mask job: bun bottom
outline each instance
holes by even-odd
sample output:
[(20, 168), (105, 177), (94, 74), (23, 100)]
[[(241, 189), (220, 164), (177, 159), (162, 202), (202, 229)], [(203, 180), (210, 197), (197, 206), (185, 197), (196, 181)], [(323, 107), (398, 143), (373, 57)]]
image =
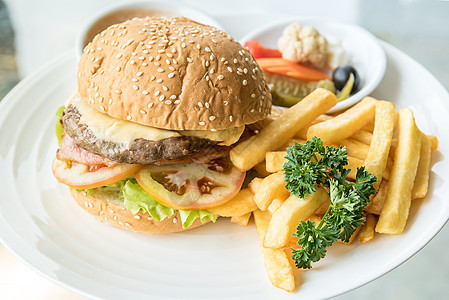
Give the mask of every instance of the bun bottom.
[(99, 191), (95, 191), (88, 195), (83, 191), (79, 192), (74, 190), (70, 190), (72, 196), (81, 207), (101, 221), (102, 221), (114, 226), (137, 232), (142, 232), (146, 234), (179, 232), (194, 228), (204, 224), (197, 218), (190, 227), (183, 229), (181, 219), (178, 211), (175, 212), (172, 217), (159, 221), (154, 220), (148, 213), (143, 213), (139, 211), (137, 214), (133, 214), (130, 210), (126, 209), (117, 198), (117, 194)]

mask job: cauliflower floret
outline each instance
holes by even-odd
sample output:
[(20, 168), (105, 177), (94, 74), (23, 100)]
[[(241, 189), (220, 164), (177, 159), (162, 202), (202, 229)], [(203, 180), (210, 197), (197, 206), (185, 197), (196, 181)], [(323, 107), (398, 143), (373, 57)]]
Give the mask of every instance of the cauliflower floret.
[(328, 42), (313, 26), (306, 26), (302, 27), (299, 23), (292, 23), (284, 29), (282, 36), (278, 39), (278, 48), (282, 54), (282, 58), (310, 65), (320, 68), (326, 65), (328, 53)]

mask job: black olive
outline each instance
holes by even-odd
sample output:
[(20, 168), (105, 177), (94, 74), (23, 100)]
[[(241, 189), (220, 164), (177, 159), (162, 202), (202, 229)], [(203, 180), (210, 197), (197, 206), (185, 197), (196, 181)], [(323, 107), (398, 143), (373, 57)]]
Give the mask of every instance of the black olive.
[(357, 90), (359, 83), (360, 79), (358, 74), (357, 72), (352, 66), (348, 65), (341, 65), (334, 70), (332, 74), (332, 78), (334, 83), (337, 90), (341, 90), (345, 85), (348, 80), (351, 73), (353, 74), (354, 78), (354, 84), (352, 89), (351, 92)]

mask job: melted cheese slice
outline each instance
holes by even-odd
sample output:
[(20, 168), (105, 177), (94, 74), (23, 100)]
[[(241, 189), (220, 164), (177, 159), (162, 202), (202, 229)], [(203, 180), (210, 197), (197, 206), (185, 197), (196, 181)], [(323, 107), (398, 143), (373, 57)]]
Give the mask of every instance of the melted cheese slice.
[(92, 132), (99, 139), (120, 144), (128, 145), (137, 139), (144, 139), (153, 141), (157, 141), (171, 137), (190, 136), (209, 139), (214, 141), (221, 142), (218, 144), (228, 146), (233, 144), (238, 141), (244, 130), (244, 126), (236, 127), (223, 130), (212, 131), (200, 130), (169, 130), (153, 127), (115, 118), (100, 112), (88, 105), (78, 94), (74, 94), (69, 100), (66, 106), (71, 105), (75, 107), (79, 112), (81, 116), (79, 122), (81, 124), (85, 124)]

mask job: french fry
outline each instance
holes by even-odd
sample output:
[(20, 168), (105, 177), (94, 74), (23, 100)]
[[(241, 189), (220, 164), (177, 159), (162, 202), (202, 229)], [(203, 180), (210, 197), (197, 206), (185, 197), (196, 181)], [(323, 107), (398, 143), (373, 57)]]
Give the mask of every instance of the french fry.
[(249, 190), (250, 189), (253, 194), (257, 193), (256, 192), (259, 188), (260, 184), (263, 180), (263, 178), (259, 178), (258, 177), (254, 178), (248, 185)]
[(429, 140), (430, 138), (431, 144), (431, 149), (432, 151), (436, 151), (438, 148), (438, 144), (439, 144), (438, 140), (436, 136), (428, 136)]
[(264, 178), (260, 184), (258, 189), (254, 195), (254, 200), (260, 210), (265, 211), (271, 203), (273, 199), (281, 199), (288, 196), (291, 193), (284, 187), (286, 186), (284, 174), (283, 172), (278, 172), (270, 175)]
[(231, 217), (230, 221), (237, 224), (241, 226), (247, 226), (252, 213), (250, 211), (249, 213), (239, 216), (235, 216)]
[(295, 288), (295, 278), (293, 274), (293, 268), (287, 255), (282, 249), (276, 249), (266, 248), (262, 245), (265, 238), (266, 232), (271, 216), (268, 212), (258, 210), (253, 213), (259, 238), (262, 254), (267, 272), (270, 280), (274, 286), (280, 288), (289, 292), (293, 292)]
[(266, 177), (266, 176), (270, 175), (270, 171), (269, 173), (266, 168), (266, 163), (267, 162), (263, 161), (262, 162), (253, 167), (253, 169), (257, 172), (258, 176), (262, 177)]
[[(358, 168), (364, 166), (364, 161), (357, 158), (349, 157), (348, 158), (348, 165), (344, 168), (349, 169), (351, 169), (350, 173), (348, 174), (348, 178), (355, 180), (356, 178), (357, 167)], [(387, 166), (382, 175), (382, 178), (388, 180), (390, 176), (390, 168), (391, 167)]]
[(248, 182), (248, 187), (250, 191), (254, 194), (256, 193), (259, 188), (261, 181), (262, 183), (263, 178), (255, 177), (249, 184)]
[(321, 205), (316, 211), (315, 209), (314, 215), (324, 215), (327, 211), (330, 204), (330, 197), (328, 197), (328, 200)]
[(399, 113), (398, 128), (398, 145), (396, 151), (385, 202), (376, 227), (376, 232), (390, 234), (399, 234), (404, 230), (409, 213), (411, 202), (411, 194), (420, 156), (421, 140), (421, 133), (417, 127), (412, 112), (409, 108), (402, 108)]
[(269, 206), (267, 210), (269, 211), (272, 216), (276, 210), (284, 203), (287, 198), (283, 199), (274, 199)]
[(286, 151), (272, 151), (266, 153), (266, 159), (265, 157), (267, 171), (272, 173), (277, 172), (282, 170), (283, 164), (287, 161), (285, 157), (286, 157), (287, 153)]
[(288, 242), (290, 237), (294, 232), (297, 226), (301, 220), (304, 220), (314, 213), (314, 211), (327, 201), (329, 197), (328, 193), (324, 188), (318, 187), (315, 193), (307, 195), (305, 199), (300, 199), (295, 196), (291, 196), (276, 210), (271, 219), (264, 242), (264, 247), (275, 248), (280, 248), (285, 246)]
[(431, 153), (432, 141), (424, 134), (422, 134), (422, 141), (420, 153), (420, 157), (417, 171), (412, 192), (412, 199), (420, 198), (424, 198), (426, 196), (428, 189), (429, 176), (429, 172)]
[(285, 111), (281, 117), (273, 121), (269, 124), (256, 135), (240, 143), (230, 151), (230, 157), (233, 164), (242, 171), (247, 171), (264, 160), (266, 152), (275, 150), (278, 146), (283, 144), (287, 140), (295, 135), (295, 133), (312, 122), (316, 117), (324, 113), (336, 104), (337, 100), (334, 94), (324, 89), (319, 88), (312, 92), (301, 101)]
[(372, 139), (373, 133), (370, 131), (366, 131), (368, 130), (361, 129), (353, 134), (350, 138), (352, 138), (352, 139), (363, 143), (367, 145), (370, 145)]
[(340, 143), (335, 146), (337, 147), (341, 146), (345, 146), (347, 152), (349, 156), (363, 160), (365, 160), (367, 156), (369, 150), (369, 146), (361, 142), (351, 139), (345, 139), (338, 142)]
[(366, 210), (369, 213), (373, 214), (380, 215), (381, 212), (386, 198), (388, 186), (388, 180), (382, 180), (382, 181), (376, 194), (371, 200), (370, 204)]
[(387, 165), (394, 128), (394, 121), (395, 117), (394, 104), (390, 102), (382, 101), (376, 102), (374, 129), (372, 139), (364, 164), (366, 171), (377, 177), (377, 181), (374, 185), (374, 189), (378, 189), (379, 185), (382, 180), (382, 176)]
[(376, 218), (375, 216), (371, 214), (367, 214), (365, 223), (361, 227), (357, 237), (358, 239), (361, 243), (365, 243), (373, 239), (375, 234)]
[(324, 114), (319, 116), (316, 119), (311, 122), (309, 126), (305, 127), (300, 130), (295, 134), (294, 138), (305, 140), (307, 140), (307, 132), (310, 127), (310, 126), (329, 120), (333, 118), (333, 117), (329, 115)]
[(219, 206), (211, 208), (207, 208), (209, 212), (217, 214), (221, 216), (227, 217), (240, 216), (248, 213), (258, 209), (257, 205), (254, 201), (254, 195), (249, 188), (240, 190), (231, 200)]
[(323, 143), (329, 144), (333, 144), (345, 139), (346, 139), (365, 126), (368, 122), (374, 118), (374, 115), (376, 100), (367, 96), (364, 99), (351, 108), (331, 119), (314, 125), (310, 127), (307, 133), (307, 139), (311, 140), (314, 135), (322, 139)]

